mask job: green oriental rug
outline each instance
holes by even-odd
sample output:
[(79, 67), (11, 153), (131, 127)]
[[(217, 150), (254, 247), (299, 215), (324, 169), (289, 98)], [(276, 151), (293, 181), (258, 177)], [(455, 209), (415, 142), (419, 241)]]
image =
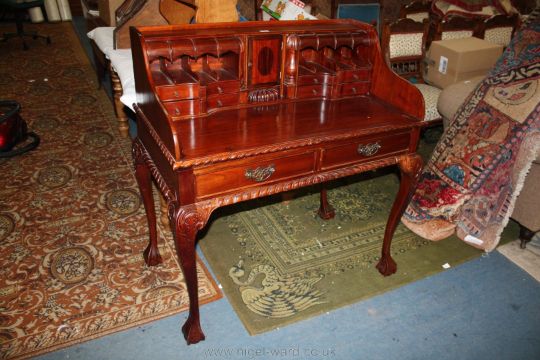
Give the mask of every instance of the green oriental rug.
[[(393, 237), (392, 254), (398, 265), (398, 273), (385, 278), (375, 269), (380, 253), (386, 220), (399, 186), (398, 177), (386, 169), (385, 173), (371, 173), (331, 184), (327, 197), (337, 213), (334, 219), (324, 221), (316, 214), (319, 204), (318, 188), (296, 191), (284, 197), (277, 196), (218, 210), (200, 242), (203, 252), (230, 302), (250, 334), (257, 334), (371, 297), (444, 270), (443, 265), (454, 266), (481, 255), (482, 252), (454, 238), (435, 243), (420, 238), (400, 224)], [(507, 228), (507, 237), (517, 234), (517, 228), (511, 224)]]

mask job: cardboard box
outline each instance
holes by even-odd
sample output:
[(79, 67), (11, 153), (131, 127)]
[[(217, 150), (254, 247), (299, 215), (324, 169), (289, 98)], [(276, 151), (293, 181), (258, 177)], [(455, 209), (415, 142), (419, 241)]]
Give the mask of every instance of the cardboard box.
[(317, 18), (310, 14), (304, 9), (305, 5), (302, 1), (298, 0), (264, 0), (261, 6), (261, 9), (272, 17), (279, 20), (313, 20)]
[(490, 43), (484, 40), (473, 37), (469, 38), (436, 41), (432, 42), (428, 54), (428, 63), (426, 81), (431, 84), (440, 88), (444, 88), (454, 83), (474, 77), (487, 74), (501, 55), (503, 50), (503, 46)]
[(98, 0), (98, 6), (99, 14), (100, 18), (104, 21), (107, 26), (116, 26), (116, 19), (115, 14), (116, 10), (125, 0)]

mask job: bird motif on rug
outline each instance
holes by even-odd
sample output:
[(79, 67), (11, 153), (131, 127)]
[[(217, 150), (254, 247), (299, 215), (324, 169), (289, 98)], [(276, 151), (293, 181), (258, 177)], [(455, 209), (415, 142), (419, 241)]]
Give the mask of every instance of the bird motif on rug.
[[(249, 309), (257, 314), (267, 317), (276, 318), (282, 318), (294, 315), (315, 305), (323, 303), (320, 299), (323, 294), (321, 291), (314, 289), (314, 285), (322, 279), (321, 277), (313, 278), (306, 278), (286, 276), (281, 276), (272, 265), (257, 265), (250, 271), (246, 281), (239, 280), (245, 275), (244, 263), (241, 259), (238, 264), (233, 266), (230, 270), (229, 275), (234, 283), (238, 285), (240, 290), (243, 301)], [(253, 283), (260, 275), (264, 275), (258, 287)]]

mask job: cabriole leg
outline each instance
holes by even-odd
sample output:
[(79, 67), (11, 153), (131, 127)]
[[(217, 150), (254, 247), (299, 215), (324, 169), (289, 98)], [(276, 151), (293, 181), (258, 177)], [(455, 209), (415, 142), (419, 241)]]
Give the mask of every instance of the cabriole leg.
[(401, 178), (399, 190), (390, 212), (385, 231), (382, 249), (381, 258), (376, 267), (382, 275), (387, 276), (394, 274), (397, 270), (397, 266), (391, 255), (391, 243), (394, 232), (403, 213), (411, 197), (422, 168), (422, 160), (420, 156), (416, 154), (411, 154), (401, 158), (398, 163), (401, 174)]
[(153, 199), (152, 188), (151, 175), (148, 164), (145, 160), (147, 156), (146, 151), (140, 143), (138, 139), (134, 139), (132, 151), (135, 165), (135, 174), (139, 189), (142, 196), (148, 223), (150, 241), (148, 246), (145, 250), (143, 254), (145, 261), (148, 266), (154, 266), (162, 263), (162, 259), (159, 253), (157, 242), (156, 219), (155, 207)]
[(194, 344), (205, 339), (200, 324), (198, 297), (198, 284), (196, 262), (195, 241), (197, 233), (206, 223), (208, 216), (203, 215), (192, 205), (188, 205), (175, 212), (173, 221), (171, 221), (175, 238), (176, 250), (184, 276), (190, 301), (188, 318), (181, 329), (188, 344)]
[(335, 210), (333, 208), (329, 203), (327, 199), (327, 189), (323, 186), (320, 192), (320, 207), (317, 212), (320, 217), (325, 220), (328, 220), (334, 218), (335, 214)]

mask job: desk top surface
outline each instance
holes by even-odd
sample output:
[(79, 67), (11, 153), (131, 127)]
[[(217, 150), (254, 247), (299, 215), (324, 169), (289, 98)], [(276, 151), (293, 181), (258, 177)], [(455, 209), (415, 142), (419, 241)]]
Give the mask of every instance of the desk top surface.
[(323, 100), (310, 100), (221, 111), (205, 117), (174, 121), (174, 127), (182, 145), (183, 160), (191, 160), (202, 157), (207, 157), (223, 153), (229, 154), (263, 147), (276, 146), (282, 144), (285, 149), (322, 142), (329, 138), (333, 140), (409, 128), (420, 125), (418, 120), (401, 112), (390, 105), (374, 97), (366, 96), (333, 101)]

